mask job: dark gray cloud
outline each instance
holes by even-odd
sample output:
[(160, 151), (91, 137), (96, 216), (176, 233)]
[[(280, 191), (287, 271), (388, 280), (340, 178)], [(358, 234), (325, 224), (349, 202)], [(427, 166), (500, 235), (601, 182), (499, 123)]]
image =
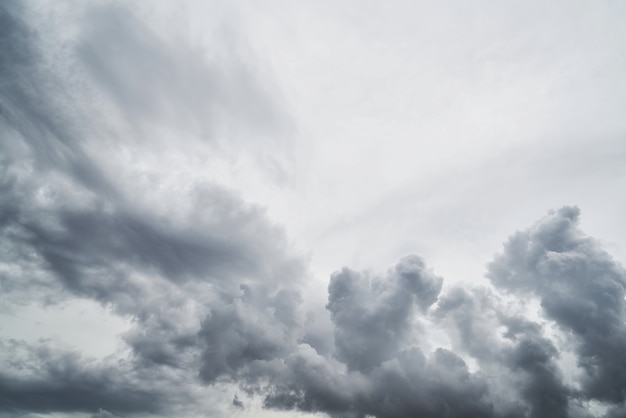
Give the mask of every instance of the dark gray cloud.
[(360, 417), (368, 415), (384, 417), (420, 416), (440, 416), (485, 417), (494, 416), (493, 408), (488, 399), (487, 387), (480, 377), (469, 372), (464, 361), (453, 353), (444, 349), (439, 349), (428, 358), (417, 348), (403, 350), (395, 357), (366, 373), (355, 371), (343, 371), (343, 365), (322, 357), (308, 346), (301, 346), (296, 354), (288, 359), (286, 373), (280, 377), (284, 381), (274, 386), (265, 399), (265, 407), (325, 412), (333, 416)]
[(419, 347), (420, 329), (417, 318), (424, 315), (430, 306), (435, 303), (442, 286), (442, 279), (433, 274), (418, 256), (404, 258), (383, 277), (374, 277), (345, 268), (334, 274), (330, 281), (328, 305), (334, 329), (335, 353), (334, 358), (323, 357), (307, 344), (301, 344), (287, 359), (285, 368), (274, 380), (283, 382), (274, 386), (270, 394), (266, 396), (265, 405), (271, 408), (323, 411), (333, 416), (360, 417), (368, 415), (381, 417), (430, 416), (489, 417), (495, 414), (488, 396), (487, 386), (482, 377), (470, 372), (464, 360), (451, 351), (440, 348), (430, 355), (425, 355)]
[(345, 362), (350, 370), (368, 371), (395, 355), (406, 339), (408, 333), (413, 327), (412, 319), (416, 306), (424, 310), (434, 303), (441, 289), (443, 280), (427, 270), (423, 262), (418, 256), (404, 258), (385, 278), (371, 280), (359, 273), (346, 269), (332, 276), (329, 286), (329, 299), (327, 307), (335, 326), (335, 343), (337, 348), (336, 357)]
[(488, 277), (498, 288), (524, 297), (530, 295), (539, 298), (542, 313), (564, 333), (576, 354), (578, 365), (585, 371), (580, 395), (595, 400), (620, 404), (626, 400), (626, 359), (623, 354), (626, 349), (626, 272), (600, 246), (597, 241), (584, 235), (577, 227), (579, 211), (576, 207), (565, 207), (551, 213), (527, 231), (520, 232), (511, 237), (505, 247), (505, 251), (490, 264)]
[(237, 395), (235, 395), (232, 402), (233, 406), (240, 409), (244, 409), (244, 405)]
[[(95, 300), (132, 320), (134, 325), (121, 337), (132, 350), (126, 364), (99, 363), (44, 343), (36, 347), (10, 340), (2, 342), (10, 353), (2, 378), (2, 409), (15, 412), (73, 412), (130, 413), (168, 414), (199, 401), (189, 394), (199, 385), (198, 373), (224, 360), (211, 351), (213, 334), (229, 352), (228, 336), (234, 334), (227, 325), (206, 330), (208, 325), (231, 319), (229, 305), (249, 288), (261, 298), (248, 310), (251, 316), (261, 304), (271, 311), (268, 321), (281, 317), (284, 328), (296, 326), (297, 283), (303, 276), (302, 261), (290, 252), (283, 231), (267, 222), (263, 210), (247, 204), (233, 192), (204, 180), (188, 186), (180, 220), (167, 219), (120, 186), (127, 180), (107, 168), (108, 147), (123, 144), (140, 153), (145, 142), (136, 131), (127, 131), (92, 112), (91, 99), (110, 95), (114, 109), (138, 124), (162, 123), (172, 108), (181, 112), (165, 122), (176, 127), (207, 122), (206, 129), (228, 116), (247, 129), (255, 126), (280, 135), (280, 111), (265, 92), (255, 86), (254, 75), (237, 56), (225, 68), (212, 68), (198, 56), (189, 69), (189, 57), (165, 44), (129, 10), (113, 4), (76, 9), (83, 19), (78, 37), (55, 40), (56, 31), (42, 36), (38, 12), (27, 5), (1, 7), (0, 69), (3, 78), (0, 93), (0, 125), (5, 140), (1, 141), (0, 214), (2, 307), (14, 308), (30, 302), (51, 303), (75, 297)], [(71, 68), (72, 79), (58, 66), (53, 55), (59, 53)], [(202, 135), (212, 147), (215, 130)], [(254, 357), (245, 346), (240, 353), (246, 361)], [(256, 335), (268, 342), (264, 328), (257, 328)], [(21, 361), (10, 359), (18, 351), (23, 353)], [(242, 324), (242, 339), (250, 338)], [(202, 346), (206, 341), (207, 354), (202, 356)], [(109, 131), (105, 137), (97, 137), (98, 132)], [(62, 49), (48, 51), (51, 44)]]
[[(616, 408), (624, 403), (623, 365), (625, 309), (624, 289), (626, 278), (624, 271), (601, 247), (597, 241), (583, 234), (577, 227), (579, 211), (576, 207), (564, 207), (549, 214), (530, 228), (515, 234), (505, 244), (504, 251), (490, 263), (487, 276), (497, 290), (457, 288), (447, 293), (439, 303), (436, 313), (451, 328), (458, 347), (475, 358), (486, 373), (489, 369), (499, 377), (493, 383), (504, 388), (503, 382), (508, 380), (526, 412), (522, 416), (586, 416), (584, 403), (591, 400)], [(540, 310), (533, 315), (523, 316), (507, 305), (513, 300), (528, 304), (536, 301)], [(572, 373), (573, 369), (582, 371), (574, 380), (564, 378), (564, 372)], [(576, 359), (563, 364), (562, 357), (566, 354)]]
[[(491, 287), (458, 286), (443, 290), (443, 282), (419, 256), (407, 256), (382, 275), (343, 268), (330, 277), (325, 315), (303, 311), (301, 288), (307, 274), (304, 260), (293, 252), (283, 231), (269, 222), (263, 211), (217, 183), (193, 179), (169, 189), (156, 179), (145, 195), (137, 185), (152, 171), (114, 170), (128, 165), (118, 147), (141, 157), (176, 148), (181, 140), (147, 139), (160, 127), (198, 137), (206, 152), (222, 152), (221, 135), (236, 143), (252, 131), (280, 139), (287, 122), (273, 95), (265, 89), (244, 57), (233, 53), (212, 61), (187, 44), (173, 45), (127, 7), (108, 3), (77, 9), (76, 34), (66, 37), (38, 25), (42, 16), (26, 5), (0, 5), (0, 133), (4, 139), (0, 144), (0, 305), (17, 309), (24, 303), (53, 304), (73, 297), (92, 300), (131, 320), (132, 326), (120, 336), (129, 350), (125, 358), (94, 360), (44, 340), (34, 344), (3, 338), (0, 374), (0, 409), (13, 413), (83, 413), (95, 417), (202, 414), (211, 388), (235, 387), (238, 393), (262, 398), (265, 408), (319, 412), (335, 417), (592, 417), (591, 401), (607, 410), (605, 417), (623, 416), (626, 390), (626, 275), (597, 242), (578, 230), (578, 208), (566, 207), (550, 213), (530, 228), (513, 235), (487, 269)], [(449, 347), (434, 347), (429, 331), (435, 328), (450, 339)], [(236, 394), (225, 407), (242, 409), (246, 402)], [(253, 152), (266, 146), (245, 138)]]
[(84, 359), (77, 353), (50, 346), (44, 342), (35, 346), (12, 340), (0, 342), (2, 347), (3, 365), (0, 375), (0, 410), (17, 413), (21, 411), (40, 412), (60, 411), (65, 412), (93, 411), (104, 405), (111, 405), (121, 413), (144, 412), (155, 413), (166, 408), (166, 402), (173, 401), (172, 395), (177, 391), (163, 391), (155, 380), (143, 379), (160, 377), (157, 370), (132, 370), (129, 364), (118, 364), (94, 363)]
[(242, 374), (246, 375), (266, 363), (276, 359), (282, 359), (287, 353), (287, 343), (292, 340), (289, 334), (292, 330), (281, 319), (270, 302), (266, 305), (257, 306), (252, 303), (245, 293), (249, 290), (245, 289), (242, 297), (228, 302), (224, 306), (212, 308), (203, 322), (198, 336), (203, 343), (202, 365), (200, 371), (200, 376), (209, 383), (221, 376), (235, 377)]

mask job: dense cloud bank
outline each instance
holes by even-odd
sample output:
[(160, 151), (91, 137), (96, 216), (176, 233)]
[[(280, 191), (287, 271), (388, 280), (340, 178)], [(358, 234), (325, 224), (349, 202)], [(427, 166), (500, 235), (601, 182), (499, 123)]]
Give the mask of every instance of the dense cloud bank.
[[(443, 288), (443, 282), (418, 255), (405, 257), (382, 275), (343, 268), (330, 277), (325, 316), (302, 309), (306, 262), (291, 249), (283, 231), (269, 222), (262, 209), (246, 203), (237, 193), (203, 177), (172, 178), (162, 173), (157, 154), (187, 147), (217, 154), (224, 122), (249, 127), (229, 137), (233, 142), (254, 131), (280, 136), (282, 111), (270, 94), (261, 88), (249, 63), (239, 57), (226, 57), (226, 69), (209, 59), (187, 60), (185, 49), (174, 49), (120, 6), (108, 4), (96, 10), (79, 10), (85, 26), (68, 35), (55, 35), (36, 12), (20, 5), (0, 5), (0, 302), (4, 310), (30, 303), (56, 305), (75, 298), (94, 300), (133, 322), (122, 338), (128, 350), (124, 357), (96, 360), (45, 340), (35, 344), (1, 338), (0, 410), (10, 413), (79, 413), (98, 418), (118, 416), (228, 414), (245, 409), (249, 399), (260, 398), (266, 409), (322, 412), (334, 417), (621, 417), (626, 409), (626, 274), (596, 242), (578, 229), (579, 209), (568, 206), (552, 212), (528, 228), (512, 235), (487, 269), (488, 286)], [(239, 391), (223, 409), (205, 410), (204, 394), (234, 384)], [(145, 139), (152, 123), (192, 132), (188, 139)], [(448, 342), (433, 342), (432, 331), (445, 335)]]

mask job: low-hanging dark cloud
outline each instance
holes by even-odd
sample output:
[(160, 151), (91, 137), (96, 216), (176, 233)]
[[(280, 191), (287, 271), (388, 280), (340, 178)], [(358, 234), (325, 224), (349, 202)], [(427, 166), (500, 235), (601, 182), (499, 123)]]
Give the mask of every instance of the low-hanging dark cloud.
[[(81, 357), (78, 353), (64, 350), (43, 342), (35, 346), (14, 340), (2, 341), (3, 367), (0, 373), (0, 410), (5, 411), (23, 411), (47, 413), (52, 411), (75, 412), (96, 410), (103, 405), (112, 405), (115, 409), (126, 413), (141, 412), (156, 413), (164, 408), (163, 388), (152, 379), (160, 377), (157, 370), (132, 370), (127, 364), (119, 363), (115, 364), (97, 363)], [(184, 399), (183, 393), (180, 399)]]
[[(289, 119), (255, 74), (254, 67), (239, 56), (226, 56), (224, 65), (191, 56), (192, 47), (169, 45), (129, 8), (111, 4), (85, 7), (77, 35), (56, 44), (36, 27), (37, 12), (25, 5), (0, 5), (0, 246), (0, 305), (17, 309), (24, 303), (52, 304), (75, 298), (94, 300), (133, 322), (121, 338), (129, 351), (125, 358), (95, 360), (42, 339), (36, 344), (1, 338), (0, 409), (9, 413), (82, 413), (91, 417), (228, 414), (222, 410), (206, 411), (202, 393), (229, 385), (238, 389), (224, 405), (237, 411), (248, 407), (247, 397), (260, 397), (266, 409), (320, 412), (333, 417), (592, 417), (602, 413), (608, 418), (623, 416), (626, 408), (626, 273), (595, 240), (578, 228), (579, 209), (570, 206), (553, 211), (533, 225), (512, 235), (488, 267), (489, 287), (455, 286), (444, 290), (443, 281), (418, 255), (406, 256), (382, 275), (342, 268), (330, 277), (326, 309), (328, 329), (311, 331), (314, 315), (301, 307), (307, 263), (291, 249), (284, 232), (269, 221), (262, 209), (245, 202), (245, 197), (214, 182), (194, 181), (172, 195), (162, 192), (172, 212), (150, 205), (144, 196), (130, 194), (118, 172), (112, 171), (108, 159), (120, 156), (110, 149), (122, 145), (137, 153), (147, 152), (145, 135), (152, 123), (200, 135), (205, 149), (216, 150), (225, 123), (244, 127), (233, 139), (256, 130), (280, 136)], [(117, 124), (92, 112), (88, 97), (100, 97), (125, 120)], [(447, 334), (450, 344), (432, 349), (431, 329)], [(56, 53), (66, 60), (76, 78), (53, 65)]]
[(626, 273), (601, 247), (597, 241), (583, 234), (577, 227), (580, 210), (575, 207), (565, 207), (551, 213), (530, 230), (515, 234), (506, 245), (506, 250), (489, 265), (489, 278), (493, 284), (503, 291), (524, 297), (533, 296), (539, 300), (543, 315), (557, 326), (565, 335), (577, 358), (577, 363), (584, 372), (578, 396), (618, 405), (623, 404), (626, 398), (626, 359), (623, 354), (626, 349)]

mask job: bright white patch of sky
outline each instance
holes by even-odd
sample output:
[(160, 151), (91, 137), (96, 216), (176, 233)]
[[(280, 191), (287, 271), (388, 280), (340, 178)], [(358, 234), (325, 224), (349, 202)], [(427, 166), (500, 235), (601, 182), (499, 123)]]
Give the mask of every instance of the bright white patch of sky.
[(55, 306), (45, 307), (40, 307), (33, 304), (23, 307), (16, 311), (0, 313), (0, 333), (5, 337), (18, 339), (33, 343), (41, 339), (51, 340), (77, 349), (89, 356), (100, 358), (108, 356), (123, 348), (119, 333), (129, 327), (129, 322), (110, 312), (99, 304), (89, 300), (73, 299)]
[[(244, 170), (236, 181), (247, 197), (268, 206), (269, 213), (310, 253), (318, 277), (324, 284), (330, 272), (342, 265), (380, 270), (406, 253), (418, 252), (448, 280), (479, 280), (485, 265), (507, 235), (520, 225), (527, 225), (550, 208), (576, 203), (583, 211), (582, 229), (606, 241), (609, 250), (623, 262), (626, 258), (626, 243), (623, 239), (626, 179), (626, 118), (622, 117), (626, 110), (626, 31), (624, 7), (614, 2), (499, 3), (495, 2), (333, 2), (295, 3), (275, 1), (231, 3), (230, 10), (235, 22), (284, 99), (293, 121), (292, 143), (294, 159), (285, 189), (266, 184), (265, 178)], [(196, 25), (201, 26), (203, 13), (198, 13)]]

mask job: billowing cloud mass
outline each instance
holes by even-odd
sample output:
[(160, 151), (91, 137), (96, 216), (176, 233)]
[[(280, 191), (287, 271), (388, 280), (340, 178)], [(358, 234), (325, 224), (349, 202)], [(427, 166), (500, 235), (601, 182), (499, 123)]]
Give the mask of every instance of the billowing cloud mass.
[[(484, 285), (447, 284), (417, 254), (404, 257), (382, 274), (343, 267), (329, 277), (327, 299), (306, 304), (307, 258), (294, 249), (283, 229), (273, 223), (263, 208), (249, 202), (211, 170), (222, 162), (246, 157), (270, 183), (289, 173), (287, 137), (291, 123), (278, 93), (263, 86), (252, 57), (233, 46), (205, 56), (191, 44), (175, 45), (136, 15), (134, 7), (107, 2), (45, 12), (29, 3), (0, 5), (0, 308), (14, 312), (27, 305), (58, 306), (73, 299), (97, 302), (131, 324), (121, 335), (122, 350), (99, 359), (44, 338), (35, 343), (0, 336), (0, 411), (11, 416), (61, 413), (95, 418), (146, 416), (228, 416), (246, 413), (255, 402), (267, 410), (321, 413), (333, 417), (483, 417), (513, 418), (626, 416), (626, 272), (596, 241), (579, 230), (580, 209), (568, 206), (550, 212), (533, 225), (511, 235), (488, 266)], [(65, 31), (55, 27), (60, 15), (73, 19)]]

